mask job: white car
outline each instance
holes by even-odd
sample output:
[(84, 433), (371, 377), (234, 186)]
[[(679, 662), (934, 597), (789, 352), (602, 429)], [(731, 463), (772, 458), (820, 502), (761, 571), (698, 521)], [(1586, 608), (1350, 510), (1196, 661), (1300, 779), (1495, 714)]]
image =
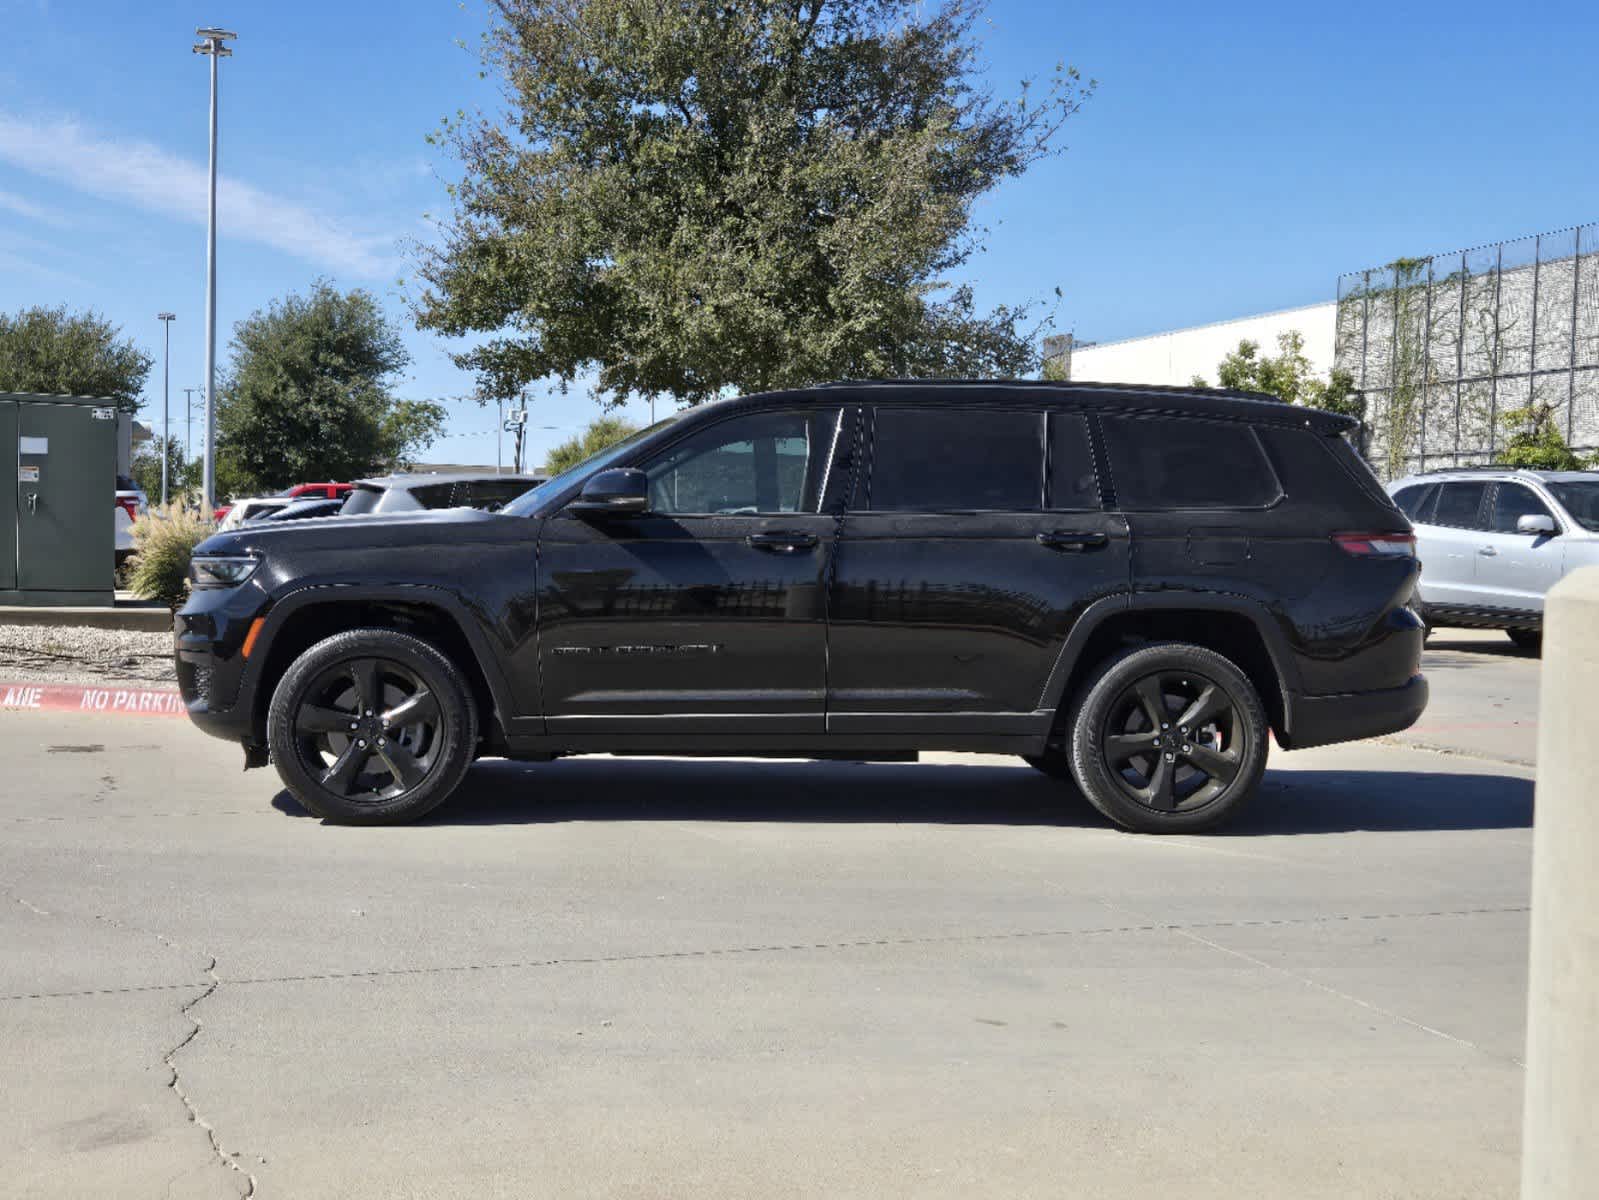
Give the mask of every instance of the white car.
[(248, 521), (260, 519), (295, 502), (295, 497), (275, 496), (246, 498), (233, 501), (225, 516), (218, 526), (218, 531), (225, 531), (234, 529)]
[(115, 566), (120, 567), (133, 552), (135, 548), (131, 535), (131, 527), (134, 521), (148, 513), (148, 497), (129, 476), (118, 475), (116, 479), (115, 505), (114, 510)]
[(1414, 525), (1417, 553), (1422, 565), (1416, 598), (1418, 610), (1429, 627), (1454, 626), (1504, 629), (1516, 645), (1531, 649), (1541, 645), (1545, 593), (1567, 573), (1585, 566), (1599, 566), (1599, 471), (1561, 472), (1494, 467), (1438, 471), (1400, 479), (1389, 485), (1390, 495)]
[(346, 499), (340, 515), (388, 514), (458, 507), (469, 507), (493, 511), (549, 479), (543, 474), (511, 474), (464, 472), (441, 472), (437, 473), (399, 474), (356, 481), (354, 489)]

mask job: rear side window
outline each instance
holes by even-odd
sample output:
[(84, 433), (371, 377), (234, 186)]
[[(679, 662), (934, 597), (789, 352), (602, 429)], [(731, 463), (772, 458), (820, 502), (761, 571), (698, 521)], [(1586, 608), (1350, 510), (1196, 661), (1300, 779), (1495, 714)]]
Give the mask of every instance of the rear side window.
[(1281, 486), (1253, 430), (1246, 425), (1179, 417), (1107, 416), (1102, 421), (1113, 486), (1121, 507), (1134, 510), (1249, 508), (1267, 507), (1281, 496)]
[(1414, 484), (1401, 489), (1393, 495), (1394, 502), (1408, 518), (1415, 519), (1422, 508), (1433, 485), (1429, 484)]
[(467, 505), (465, 485), (453, 483), (441, 483), (410, 488), (410, 494), (422, 508), (433, 510)]
[(468, 502), (473, 507), (492, 511), (496, 511), (528, 490), (535, 485), (525, 480), (489, 480), (473, 480), (469, 486), (470, 497)]
[(932, 512), (985, 511), (1037, 512), (1043, 508), (1044, 413), (995, 409), (943, 409), (882, 408), (875, 411), (870, 506), (873, 511)]
[(1073, 510), (1096, 509), (1101, 508), (1101, 497), (1086, 418), (1075, 413), (1056, 413), (1051, 418), (1049, 505), (1052, 510)]
[(1516, 483), (1502, 482), (1497, 485), (1493, 513), (1492, 530), (1504, 533), (1517, 533), (1517, 523), (1520, 517), (1527, 515), (1545, 516), (1555, 519), (1549, 509), (1531, 489)]
[(1481, 508), (1488, 486), (1487, 482), (1464, 481), (1460, 482), (1445, 482), (1440, 487), (1435, 514), (1432, 519), (1432, 523), (1443, 526), (1473, 529), (1482, 529), (1486, 527), (1481, 518)]

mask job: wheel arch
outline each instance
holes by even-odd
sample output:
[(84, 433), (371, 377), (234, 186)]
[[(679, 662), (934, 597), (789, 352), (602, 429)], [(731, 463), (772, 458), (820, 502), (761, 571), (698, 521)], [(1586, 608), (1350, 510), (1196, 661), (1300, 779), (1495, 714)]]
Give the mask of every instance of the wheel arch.
[(432, 644), (454, 662), (467, 677), (478, 712), (480, 738), (497, 747), (505, 742), (505, 721), (512, 712), (508, 687), (459, 602), (440, 588), (414, 587), (372, 590), (345, 586), (330, 585), (309, 587), (280, 599), (267, 614), (260, 636), (266, 652), (258, 665), (253, 664), (251, 728), (257, 739), (264, 739), (265, 724), (273, 693), (286, 670), (306, 649), (327, 637), (356, 628), (384, 628), (412, 634)]
[(1074, 626), (1057, 657), (1038, 707), (1057, 713), (1050, 739), (1058, 734), (1067, 709), (1098, 666), (1126, 647), (1148, 641), (1181, 641), (1203, 646), (1227, 657), (1238, 665), (1259, 693), (1272, 729), (1282, 738), (1292, 727), (1292, 710), (1299, 683), (1287, 638), (1263, 605), (1244, 597), (1174, 593), (1113, 596), (1090, 606)]

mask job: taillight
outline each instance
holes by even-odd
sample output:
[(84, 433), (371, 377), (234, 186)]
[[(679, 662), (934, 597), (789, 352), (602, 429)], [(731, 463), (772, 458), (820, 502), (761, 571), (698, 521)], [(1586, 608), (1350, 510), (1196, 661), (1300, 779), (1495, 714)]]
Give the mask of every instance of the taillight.
[(116, 505), (121, 508), (127, 515), (130, 521), (136, 521), (138, 518), (137, 504), (135, 499), (130, 497), (116, 497)]
[(1415, 536), (1411, 533), (1382, 532), (1378, 533), (1348, 532), (1332, 534), (1332, 539), (1345, 553), (1358, 557), (1415, 557)]

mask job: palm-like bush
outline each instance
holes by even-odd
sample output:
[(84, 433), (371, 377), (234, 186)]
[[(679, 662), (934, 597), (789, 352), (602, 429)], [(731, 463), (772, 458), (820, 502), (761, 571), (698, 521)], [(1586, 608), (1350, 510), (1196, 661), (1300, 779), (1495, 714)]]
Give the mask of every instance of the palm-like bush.
[(214, 523), (177, 502), (164, 506), (152, 506), (148, 514), (133, 523), (130, 532), (136, 551), (130, 560), (129, 587), (140, 598), (159, 600), (175, 611), (187, 597), (190, 560), (195, 547), (215, 531)]

